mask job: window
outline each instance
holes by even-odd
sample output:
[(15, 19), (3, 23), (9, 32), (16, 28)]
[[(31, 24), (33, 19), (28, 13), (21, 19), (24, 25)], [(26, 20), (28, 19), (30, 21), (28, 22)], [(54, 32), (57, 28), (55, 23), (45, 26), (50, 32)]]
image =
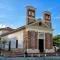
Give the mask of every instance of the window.
[(32, 16), (34, 16), (34, 12), (32, 12)]
[(11, 41), (9, 41), (9, 47), (8, 49), (10, 52), (11, 48)]
[(34, 16), (34, 12), (30, 11), (29, 10), (29, 15)]
[(31, 12), (29, 10), (29, 15), (31, 15)]
[(50, 20), (50, 15), (46, 15), (45, 18), (46, 20)]
[(14, 37), (15, 38), (11, 38), (11, 48), (16, 48), (16, 38)]
[(44, 39), (44, 33), (43, 32), (39, 32), (38, 37), (40, 39)]
[(16, 48), (18, 48), (18, 40), (16, 40)]
[(39, 22), (39, 26), (43, 25), (41, 24), (43, 23)]

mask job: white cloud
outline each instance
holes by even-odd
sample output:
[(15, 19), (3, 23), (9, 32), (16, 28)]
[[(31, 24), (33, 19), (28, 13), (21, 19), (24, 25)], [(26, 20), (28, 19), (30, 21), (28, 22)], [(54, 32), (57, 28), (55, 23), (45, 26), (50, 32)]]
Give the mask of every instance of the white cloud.
[(17, 26), (9, 25), (4, 24), (6, 25), (3, 24), (0, 24), (0, 28), (2, 28), (9, 27), (15, 29), (16, 27)]
[(16, 29), (16, 26), (12, 25), (7, 25), (7, 27), (12, 27), (10, 28)]
[(6, 26), (7, 25), (0, 24), (0, 28), (5, 28)]

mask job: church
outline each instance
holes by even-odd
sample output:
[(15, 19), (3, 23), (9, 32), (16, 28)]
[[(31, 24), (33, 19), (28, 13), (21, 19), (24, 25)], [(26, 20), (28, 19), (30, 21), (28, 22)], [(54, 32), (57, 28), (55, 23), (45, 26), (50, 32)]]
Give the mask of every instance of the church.
[(36, 15), (35, 11), (36, 13), (36, 8), (35, 8), (32, 6), (27, 6), (26, 9), (26, 25), (23, 26), (16, 29), (13, 29), (9, 28), (4, 30), (4, 29), (0, 29), (0, 32), (3, 30), (6, 32), (2, 34), (0, 34), (3, 39), (4, 37), (7, 41), (6, 46), (5, 44), (5, 49), (12, 50), (18, 50), (23, 52), (32, 53), (41, 53), (39, 52), (48, 53), (53, 53), (54, 52), (53, 47), (53, 43), (52, 34), (53, 36), (52, 32), (53, 32), (51, 20), (51, 13), (48, 11), (44, 11), (43, 14), (43, 19), (38, 18), (37, 20), (35, 16)]

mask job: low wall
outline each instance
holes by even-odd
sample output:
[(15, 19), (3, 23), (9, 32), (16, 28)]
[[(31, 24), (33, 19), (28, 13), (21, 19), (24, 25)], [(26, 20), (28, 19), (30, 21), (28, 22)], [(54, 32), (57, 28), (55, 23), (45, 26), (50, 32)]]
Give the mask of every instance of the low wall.
[(48, 57), (0, 57), (0, 60), (60, 60), (60, 57), (59, 56), (53, 57), (55, 56), (50, 57), (52, 56)]

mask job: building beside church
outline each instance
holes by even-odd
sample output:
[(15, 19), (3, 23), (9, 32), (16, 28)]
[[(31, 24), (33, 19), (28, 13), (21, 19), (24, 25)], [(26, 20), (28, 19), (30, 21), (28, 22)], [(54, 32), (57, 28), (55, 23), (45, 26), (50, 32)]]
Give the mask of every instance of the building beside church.
[(28, 53), (38, 53), (42, 52), (49, 53), (47, 52), (51, 53), (49, 52), (54, 52), (53, 47), (52, 33), (52, 28), (51, 17), (51, 13), (48, 11), (43, 12), (43, 19), (36, 19), (35, 14), (36, 11), (34, 7), (30, 6), (27, 6), (27, 10), (26, 8), (27, 12), (26, 15), (27, 13), (26, 21), (26, 25), (23, 26), (16, 29), (3, 34), (1, 34), (2, 39), (3, 38), (6, 38), (8, 42), (7, 43), (5, 46), (5, 49), (16, 50), (14, 49), (21, 50), (21, 48), (24, 53), (26, 51)]

